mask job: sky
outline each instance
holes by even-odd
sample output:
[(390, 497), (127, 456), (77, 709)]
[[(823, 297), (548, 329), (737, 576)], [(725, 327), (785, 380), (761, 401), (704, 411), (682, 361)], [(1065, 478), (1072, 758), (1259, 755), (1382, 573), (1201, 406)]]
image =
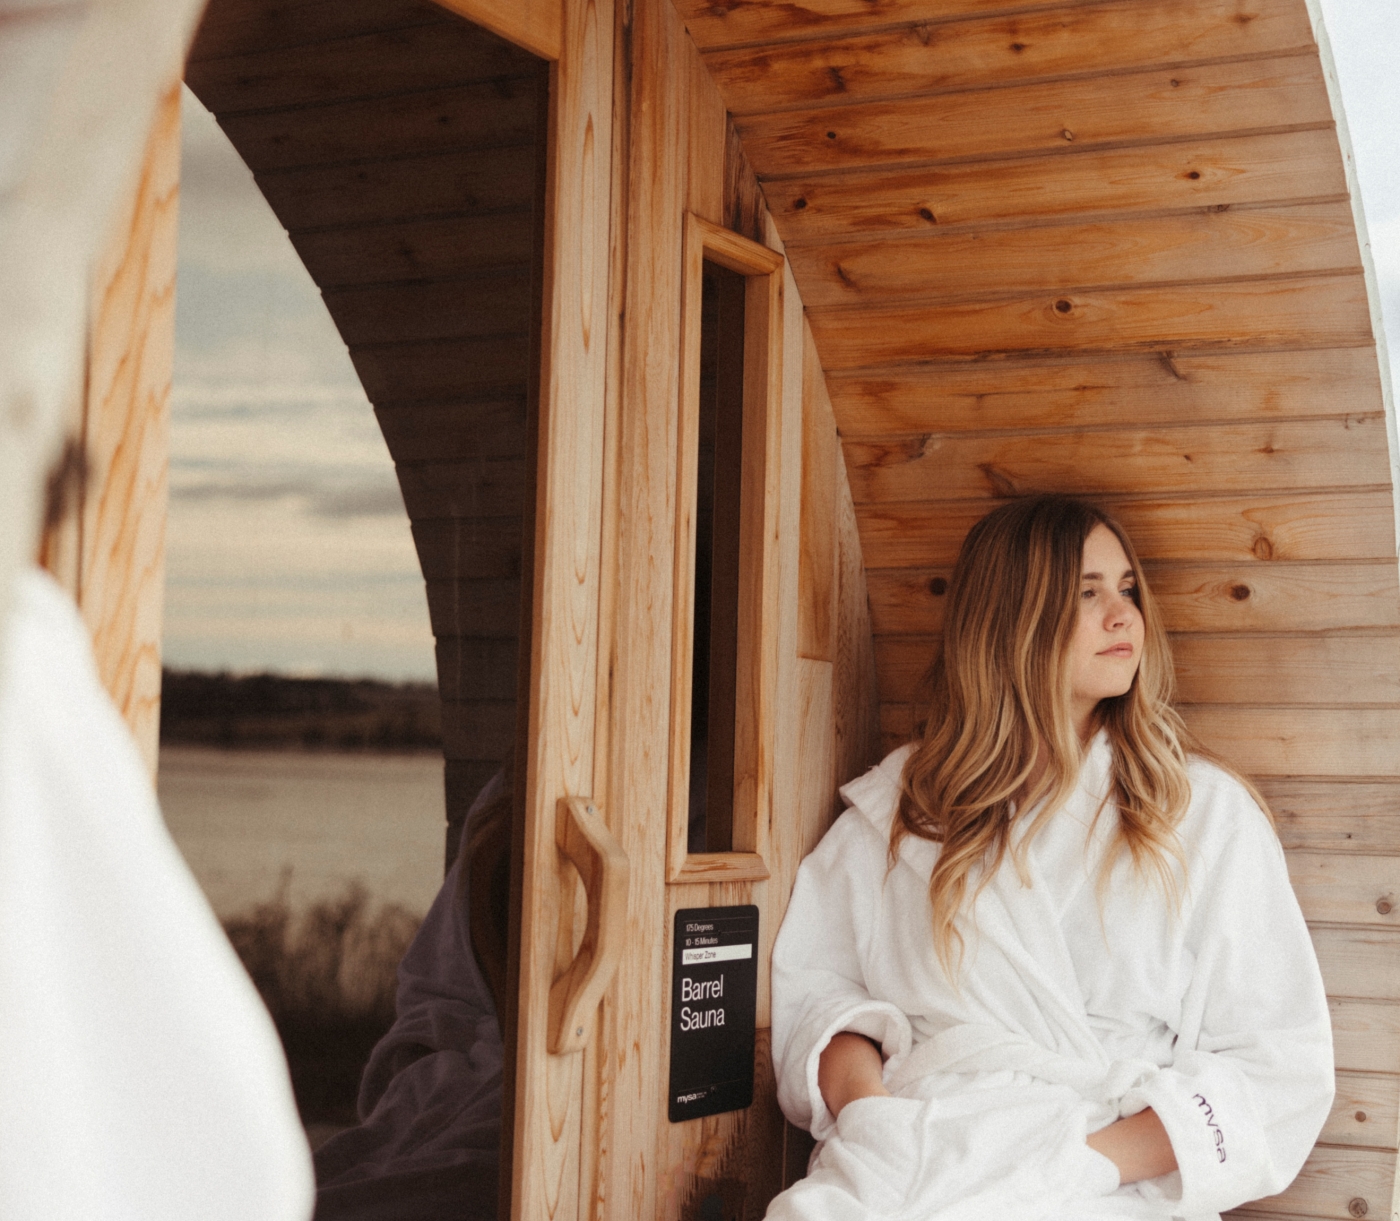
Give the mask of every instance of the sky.
[(186, 89), (177, 295), (164, 648), (166, 664), (179, 668), (415, 679), (436, 677), (425, 595), (406, 515), (387, 448), (340, 338), (312, 281), (248, 171), (208, 113)]
[[(186, 89), (172, 426), (165, 647), (166, 664), (186, 668), (432, 680), (435, 674), (425, 595), (408, 524), (386, 446), (342, 344), (313, 283), (242, 162), (202, 106)], [(1390, 348), (1400, 353), (1400, 92), (1390, 79), (1400, 38), (1400, 0), (1322, 0), (1355, 156)]]

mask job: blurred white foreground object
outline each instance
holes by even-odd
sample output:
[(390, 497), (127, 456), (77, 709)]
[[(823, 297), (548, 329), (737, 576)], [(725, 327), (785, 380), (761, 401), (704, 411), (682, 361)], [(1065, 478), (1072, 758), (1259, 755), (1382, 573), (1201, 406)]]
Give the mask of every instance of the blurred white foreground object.
[(120, 716), (99, 683), (85, 630), (68, 596), (44, 573), (28, 569), (15, 582), (0, 671), (0, 1216), (9, 1221), (226, 1221), (303, 1221), (312, 1213), (313, 1187), (310, 1160), (274, 1027), (210, 909), (166, 832), (147, 773)]

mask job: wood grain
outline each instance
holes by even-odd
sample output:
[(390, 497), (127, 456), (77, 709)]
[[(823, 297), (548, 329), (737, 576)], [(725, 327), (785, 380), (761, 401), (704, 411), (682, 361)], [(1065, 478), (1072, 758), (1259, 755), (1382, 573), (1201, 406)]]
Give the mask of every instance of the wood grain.
[(376, 404), (459, 399), (465, 386), (483, 394), (519, 388), (528, 375), (531, 346), (528, 334), (449, 340), (351, 346), (349, 354), (369, 399)]
[(438, 637), (464, 636), (513, 640), (517, 639), (521, 586), (519, 579), (465, 576), (458, 572), (445, 582), (429, 577), (426, 583), (429, 615), (434, 635)]
[(792, 256), (809, 308), (945, 301), (992, 295), (1069, 292), (1079, 288), (1360, 270), (1360, 258), (1349, 205), (1341, 202), (1203, 213), (989, 231), (933, 231), (896, 241), (856, 241), (795, 248)]
[(839, 370), (914, 361), (969, 358), (1001, 353), (1071, 353), (1084, 350), (1156, 351), (1194, 346), (1223, 349), (1369, 346), (1373, 341), (1362, 279), (1352, 275), (1052, 293), (977, 302), (812, 311), (810, 320), (827, 368)]
[(1001, 85), (1044, 77), (1099, 74), (1120, 69), (1312, 50), (1313, 40), (1305, 9), (1279, 0), (1258, 6), (1251, 21), (1241, 21), (1234, 0), (1122, 0), (1090, 7), (1061, 7), (1048, 11), (899, 26), (869, 34), (713, 52), (704, 59), (731, 111), (737, 115)]
[[(552, 76), (548, 161), (551, 170), (544, 202), (543, 302), (532, 606), (523, 841), (524, 896), (520, 925), (519, 994), (510, 1214), (516, 1221), (580, 1214), (581, 1177), (597, 1162), (596, 1137), (584, 1148), (585, 1068), (601, 1063), (607, 1035), (600, 1029), (594, 1050), (558, 1058), (548, 1053), (548, 997), (552, 982), (573, 960), (571, 917), (576, 888), (557, 851), (555, 818), (560, 797), (604, 797), (595, 787), (595, 714), (605, 625), (600, 622), (604, 428), (607, 410), (609, 233), (612, 216), (612, 6), (609, 0), (564, 0), (560, 60)], [(609, 799), (599, 806), (630, 864), (633, 890), (649, 863), (627, 835), (628, 808)]]
[(448, 403), (387, 405), (376, 409), (376, 414), (391, 455), (397, 462), (434, 461), (456, 461), (478, 458), (525, 457), (525, 396), (523, 387), (519, 394)]
[(1049, 434), (1034, 437), (925, 434), (879, 441), (848, 440), (844, 447), (856, 502), (964, 500), (980, 496), (1001, 498), (1033, 492), (1060, 492), (1083, 495), (1209, 493), (1220, 490), (1326, 489), (1385, 487), (1390, 469), (1383, 441), (1384, 419), (1369, 415), (1319, 420), (1232, 424), (1141, 430), (1134, 428)]
[(180, 92), (177, 84), (161, 96), (144, 151), (134, 197), (116, 217), (92, 272), (91, 325), (87, 361), (83, 439), (90, 471), (82, 490), (75, 597), (89, 630), (99, 677), (130, 728), (147, 767), (155, 775), (159, 733), (169, 406), (173, 363), (180, 150)]
[(1172, 641), (1179, 700), (1185, 703), (1311, 705), (1400, 705), (1400, 637), (1394, 634), (1257, 637), (1237, 634), (1176, 636)]
[[(292, 241), (308, 268), (326, 290), (362, 285), (420, 280), (431, 273), (446, 276), (470, 275), (499, 269), (513, 270), (529, 259), (533, 232), (528, 210), (478, 215), (431, 218), (371, 225), (358, 225), (291, 234)], [(336, 212), (353, 210), (336, 204)]]
[(1319, 1138), (1323, 1143), (1340, 1144), (1395, 1150), (1397, 1139), (1397, 1102), (1400, 1098), (1400, 1077), (1390, 1073), (1358, 1073), (1339, 1071), (1337, 1075), (1337, 1092), (1331, 1112)]
[(1400, 857), (1358, 857), (1353, 853), (1337, 854), (1294, 852), (1288, 854), (1290, 878), (1307, 920), (1383, 927), (1400, 927)]
[[(1170, 641), (1177, 679), (1177, 699), (1184, 704), (1271, 704), (1295, 706), (1326, 705), (1400, 705), (1400, 635), (1255, 636), (1232, 633), (1215, 635), (1178, 634)], [(883, 698), (898, 703), (916, 703), (925, 698), (924, 679), (941, 641), (938, 636), (882, 637), (876, 642), (876, 659)]]
[(347, 344), (408, 341), (527, 334), (530, 328), (532, 294), (528, 267), (502, 269), (467, 279), (442, 279), (419, 283), (379, 285), (323, 291), (323, 298), (341, 336)]
[(543, 58), (552, 60), (560, 58), (563, 36), (563, 0), (439, 0), (444, 6), (481, 25), (509, 41)]
[[(528, 54), (470, 24), (423, 5), (417, 6), (428, 18), (403, 13), (409, 25), (394, 21), (391, 28), (372, 29), (373, 24), (389, 23), (400, 5), (378, 6), (382, 17), (375, 17), (373, 7), (359, 4), (333, 14), (314, 11), (322, 6), (297, 6), (306, 13), (305, 34), (288, 33), (285, 46), (253, 44), (242, 54), (192, 58), (186, 72), (187, 83), (208, 109), (220, 117), (260, 109), (311, 105), (395, 95), (419, 89), (532, 74), (538, 63)], [(278, 18), (277, 10), (246, 22), (239, 34), (246, 45)], [(238, 6), (234, 12), (246, 12), (263, 6)]]
[[(1286, 560), (1387, 559), (1394, 553), (1394, 516), (1389, 493), (1343, 491), (1181, 499), (1099, 498), (1127, 531), (1140, 558), (1147, 560), (1180, 560), (1240, 562)], [(867, 564), (873, 568), (912, 566), (951, 567), (968, 529), (1002, 500), (868, 504), (862, 507), (861, 536)]]
[[(1400, 774), (1400, 757), (1393, 746), (1400, 731), (1400, 710), (1389, 708), (1243, 708), (1198, 705), (1182, 710), (1187, 724), (1205, 744), (1250, 776), (1295, 776), (1299, 775), (1392, 777)], [(1346, 988), (1330, 988), (1340, 995), (1373, 996), (1400, 999), (1400, 993), (1364, 990), (1381, 986), (1382, 976), (1370, 984), (1358, 977)]]
[(1074, 358), (928, 364), (915, 367), (827, 374), (838, 426), (844, 435), (1037, 429), (1247, 420), (1258, 421), (1295, 416), (1375, 414), (1383, 410), (1374, 351), (1365, 347), (1328, 350), (1206, 353), (1165, 349), (1143, 354), (1126, 353), (1097, 359)]
[(215, 5), (204, 15), (187, 59), (189, 63), (310, 46), (341, 38), (427, 26), (436, 33), (452, 23), (439, 6), (429, 0), (318, 0), (309, 2), (262, 5)]
[(294, 109), (263, 110), (243, 115), (221, 114), (220, 124), (255, 174), (284, 169), (300, 169), (393, 156), (431, 155), (494, 147), (531, 145), (536, 120), (538, 72), (527, 76), (420, 91), (367, 101), (354, 100)]
[(1294, 199), (1345, 199), (1347, 189), (1332, 130), (1320, 129), (1277, 134), (1183, 139), (1173, 143), (1084, 151), (1070, 145), (1054, 154), (1003, 159), (981, 157), (967, 163), (817, 174), (794, 171), (791, 177), (769, 182), (765, 190), (790, 246), (840, 239), (857, 233), (924, 233), (962, 226), (1044, 222), (1084, 214), (1112, 214), (1187, 208), (1221, 208)]
[(835, 656), (836, 528), (837, 465), (840, 461), (839, 440), (815, 343), (803, 325), (801, 519), (798, 606), (798, 655), (831, 662)]
[(1291, 778), (1261, 778), (1258, 786), (1273, 811), (1281, 839), (1286, 849), (1400, 855), (1400, 787), (1394, 782), (1373, 781), (1342, 781), (1295, 777)]
[(1400, 1007), (1388, 1002), (1332, 997), (1329, 1001), (1334, 1037), (1334, 1052), (1339, 1071), (1348, 1069), (1400, 1074)]
[(1353, 1200), (1365, 1201), (1367, 1212), (1384, 1216), (1389, 1204), (1391, 1189), (1395, 1174), (1395, 1155), (1388, 1150), (1319, 1146), (1313, 1152), (1295, 1182), (1282, 1194), (1245, 1205), (1236, 1212), (1253, 1217), (1260, 1214), (1325, 1218), (1331, 1221), (1355, 1221)]
[(1296, 126), (1330, 124), (1332, 116), (1317, 58), (1305, 55), (1220, 65), (1136, 72), (1046, 83), (736, 118), (736, 124), (759, 179), (884, 165), (913, 160), (936, 162), (1128, 143), (1143, 144), (1172, 139), (1237, 134)]
[(922, 23), (934, 24), (962, 17), (982, 16), (1006, 12), (1066, 11), (1076, 7), (1081, 0), (1054, 0), (1038, 3), (1014, 3), (1009, 0), (875, 0), (789, 0), (780, 4), (767, 0), (727, 0), (721, 5), (708, 0), (677, 0), (676, 6), (695, 42), (703, 51), (742, 44), (806, 39), (822, 36), (830, 40), (874, 27)]
[[(1400, 625), (1400, 600), (1397, 596), (1395, 565), (1384, 563), (1283, 563), (1230, 567), (1201, 564), (1144, 565), (1169, 632), (1317, 632), (1351, 628), (1392, 628)], [(932, 592), (930, 582), (947, 582), (947, 569), (881, 569), (867, 572), (875, 635), (918, 636), (941, 632), (943, 597)]]
[[(465, 267), (528, 262), (529, 250), (520, 248), (518, 238), (503, 250), (488, 241), (492, 225), (519, 224), (517, 220), (495, 214), (528, 211), (535, 188), (534, 150), (522, 145), (475, 151), (471, 156), (444, 154), (299, 170), (284, 170), (257, 175), (257, 184), (287, 229), (304, 260), (311, 261), (319, 251), (335, 252), (345, 240), (336, 231), (346, 227), (386, 225), (402, 231), (383, 235), (389, 252), (406, 239), (446, 252), (465, 245)], [(358, 279), (339, 278), (331, 284), (375, 282), (352, 264), (344, 274), (361, 273)], [(351, 240), (368, 247), (374, 234), (363, 233)], [(483, 258), (482, 244), (491, 245), (490, 258)], [(498, 236), (510, 242), (510, 232), (503, 229)], [(332, 230), (328, 233), (302, 233), (309, 229)], [(409, 253), (409, 266), (417, 265)]]

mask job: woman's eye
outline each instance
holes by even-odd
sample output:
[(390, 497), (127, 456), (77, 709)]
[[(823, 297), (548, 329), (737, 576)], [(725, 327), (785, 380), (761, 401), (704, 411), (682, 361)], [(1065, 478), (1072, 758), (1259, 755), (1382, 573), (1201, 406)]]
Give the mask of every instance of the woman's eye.
[(1095, 590), (1092, 588), (1086, 588), (1081, 591), (1081, 598), (1088, 599), (1095, 596)]
[(1134, 584), (1124, 587), (1119, 593), (1126, 598), (1137, 604), (1139, 596), (1139, 588)]

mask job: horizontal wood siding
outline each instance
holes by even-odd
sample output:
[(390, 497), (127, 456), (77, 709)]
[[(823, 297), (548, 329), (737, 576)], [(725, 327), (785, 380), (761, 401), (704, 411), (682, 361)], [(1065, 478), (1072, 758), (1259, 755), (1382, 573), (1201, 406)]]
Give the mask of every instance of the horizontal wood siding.
[(534, 321), (532, 289), (545, 79), (540, 61), (426, 0), (283, 5), (264, 0), (213, 0), (186, 68), (188, 81), (244, 158), (319, 288), (372, 402), (394, 461), (425, 578), (429, 617), (437, 642), (451, 847), (467, 807), (512, 747), (519, 654), (523, 498), (527, 488), (527, 411)]
[(953, 561), (971, 523), (1012, 496), (1047, 490), (1095, 496), (1122, 518), (1142, 554), (1175, 650), (1181, 707), (1205, 742), (1254, 776), (1272, 804), (1333, 1000), (1341, 1089), (1321, 1145), (1296, 1185), (1252, 1214), (1349, 1218), (1390, 1212), (1400, 1058), (1400, 603), (1390, 465), (1371, 317), (1333, 117), (1305, 0), (1124, 0), (1015, 4), (1005, 0), (807, 0), (799, 7), (748, 0), (675, 0), (734, 117), (802, 291), (844, 450), (867, 573), (887, 747), (914, 733)]

